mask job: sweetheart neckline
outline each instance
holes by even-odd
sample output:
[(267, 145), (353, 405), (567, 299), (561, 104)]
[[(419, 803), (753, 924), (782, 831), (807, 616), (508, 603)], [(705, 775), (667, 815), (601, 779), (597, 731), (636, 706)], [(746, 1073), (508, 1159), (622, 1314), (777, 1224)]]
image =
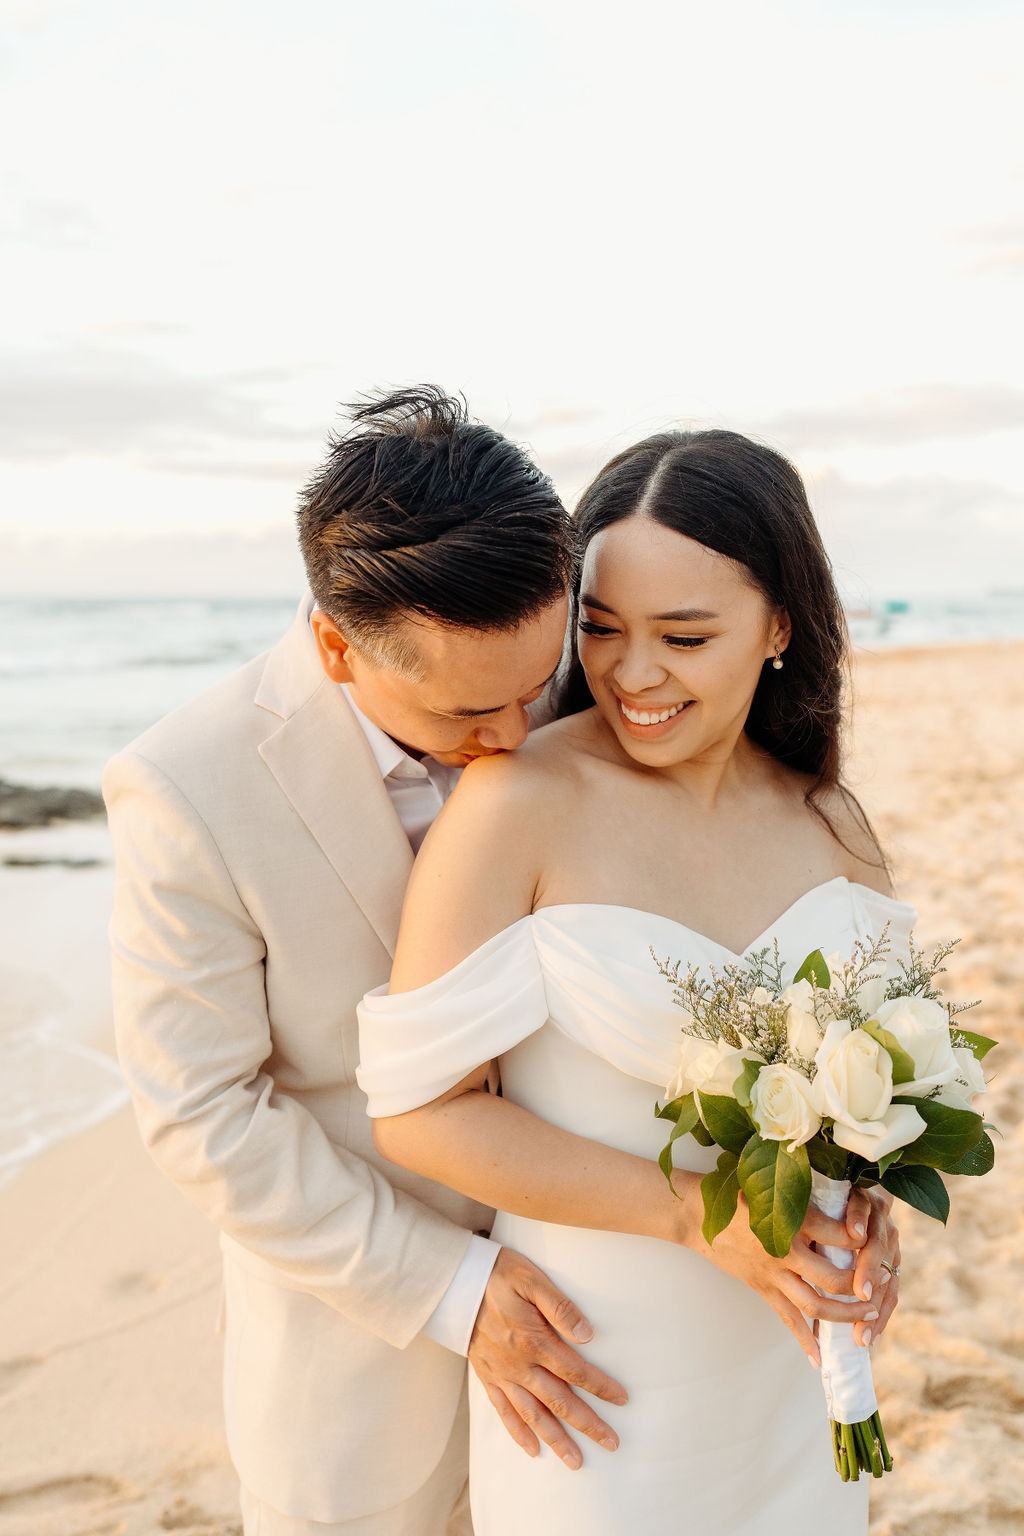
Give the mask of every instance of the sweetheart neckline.
[(862, 890), (894, 907), (914, 911), (913, 906), (840, 874), (817, 884), (800, 895), (772, 920), (768, 927), (752, 939), (741, 952), (734, 951), (719, 941), (671, 917), (651, 911), (620, 904), (593, 902), (572, 902), (554, 903), (537, 908), (527, 916), (531, 918), (557, 911), (592, 909), (633, 913), (665, 923), (703, 942), (714, 946), (735, 961), (740, 961), (764, 940), (770, 939), (775, 928), (810, 897), (838, 884), (842, 884), (851, 890)]

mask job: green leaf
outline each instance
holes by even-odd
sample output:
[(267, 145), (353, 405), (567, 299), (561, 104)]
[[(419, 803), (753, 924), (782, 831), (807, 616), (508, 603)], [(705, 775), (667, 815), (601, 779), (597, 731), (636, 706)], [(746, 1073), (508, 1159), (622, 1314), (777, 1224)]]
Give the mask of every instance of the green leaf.
[(998, 1042), (986, 1036), (961, 1028), (954, 1022), (953, 1027), (963, 1037), (978, 1060), (982, 1060), (992, 1048), (996, 1046)]
[(879, 1184), (888, 1167), (900, 1158), (902, 1149), (897, 1150), (885, 1155), (876, 1162), (864, 1162), (860, 1159), (855, 1160), (862, 1165), (858, 1168), (852, 1168), (849, 1174), (851, 1181), (861, 1188), (871, 1188)]
[(691, 1130), (691, 1134), (696, 1142), (703, 1147), (710, 1147), (716, 1145), (715, 1141), (698, 1117), (698, 1119), (696, 1123)]
[(749, 1205), (750, 1227), (766, 1252), (776, 1257), (785, 1256), (806, 1215), (811, 1189), (811, 1171), (806, 1146), (799, 1147), (791, 1155), (782, 1141), (763, 1140), (756, 1134), (750, 1138), (740, 1154), (738, 1169), (739, 1183)]
[(983, 1134), (978, 1142), (958, 1164), (945, 1171), (951, 1174), (973, 1177), (981, 1176), (989, 1172), (994, 1167), (995, 1153), (994, 1145), (989, 1135)]
[(893, 1102), (905, 1102), (914, 1106), (926, 1122), (926, 1128), (917, 1139), (904, 1148), (905, 1158), (915, 1165), (922, 1165), (948, 1172), (975, 1147), (985, 1132), (981, 1115), (926, 1099), (906, 1097)]
[(738, 1159), (737, 1154), (723, 1150), (718, 1159), (716, 1170), (709, 1173), (701, 1180), (701, 1187), (705, 1214), (701, 1230), (709, 1245), (713, 1244), (715, 1237), (729, 1225), (735, 1214), (739, 1193), (739, 1182), (737, 1173)]
[(682, 1109), (677, 1117), (668, 1141), (659, 1155), (658, 1162), (663, 1173), (670, 1184), (673, 1167), (672, 1147), (676, 1140), (691, 1131), (698, 1122), (697, 1106), (692, 1094), (680, 1103), (687, 1103), (687, 1107)]
[(696, 1097), (699, 1107), (700, 1117), (716, 1145), (739, 1154), (748, 1140), (754, 1127), (749, 1113), (731, 1097), (698, 1093)]
[(876, 1019), (870, 1019), (861, 1028), (884, 1048), (892, 1060), (894, 1086), (913, 1081), (915, 1074), (914, 1064), (910, 1055), (902, 1049), (894, 1035), (882, 1027)]
[(831, 980), (828, 968), (821, 950), (817, 949), (808, 955), (794, 976), (794, 984), (805, 979), (811, 981), (814, 986), (822, 988), (829, 988)]
[(656, 1100), (655, 1107), (655, 1113), (656, 1117), (670, 1120), (674, 1122), (678, 1120), (681, 1114), (693, 1104), (693, 1093), (673, 1099), (661, 1107)]
[(749, 1109), (751, 1104), (751, 1090), (764, 1064), (755, 1060), (745, 1059), (743, 1071), (734, 1084), (733, 1091), (737, 1102), (745, 1108)]
[(933, 1168), (924, 1166), (909, 1166), (901, 1164), (889, 1168), (881, 1181), (883, 1187), (908, 1204), (945, 1224), (949, 1213), (949, 1197), (940, 1175)]
[(849, 1159), (851, 1154), (818, 1134), (805, 1144), (811, 1167), (828, 1178), (842, 1180), (846, 1178)]

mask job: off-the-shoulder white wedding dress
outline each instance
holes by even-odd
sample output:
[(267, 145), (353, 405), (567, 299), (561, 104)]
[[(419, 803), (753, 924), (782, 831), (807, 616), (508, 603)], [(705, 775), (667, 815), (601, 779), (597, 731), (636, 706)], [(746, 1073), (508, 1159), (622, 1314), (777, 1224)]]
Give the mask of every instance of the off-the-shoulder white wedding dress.
[[(596, 1332), (585, 1352), (629, 1389), (629, 1405), (599, 1409), (620, 1435), (620, 1449), (610, 1454), (584, 1440), (585, 1466), (572, 1473), (546, 1448), (532, 1461), (511, 1441), (472, 1373), (471, 1490), (476, 1536), (669, 1536), (862, 1536), (867, 1527), (867, 1482), (842, 1485), (834, 1469), (821, 1382), (793, 1337), (759, 1295), (692, 1252), (652, 1239), (560, 1226), (499, 1212), (494, 1237), (533, 1259), (581, 1308)], [(653, 1114), (654, 1100), (675, 1073), (681, 1018), (650, 954), (718, 968), (740, 958), (709, 938), (664, 917), (613, 905), (575, 904), (543, 908), (495, 936), (443, 977), (410, 993), (368, 996), (361, 1008), (361, 1081), (374, 1116), (399, 1114), (435, 1098), (484, 1061), (499, 1056), (503, 1095), (559, 1127), (648, 1158), (656, 1158), (669, 1128)], [(749, 945), (746, 954), (777, 941), (789, 975), (814, 948), (848, 955), (856, 939), (878, 935), (887, 921), (895, 949), (904, 948), (914, 909), (839, 877), (806, 893)], [(718, 1154), (685, 1137), (676, 1142), (676, 1163), (703, 1173)]]

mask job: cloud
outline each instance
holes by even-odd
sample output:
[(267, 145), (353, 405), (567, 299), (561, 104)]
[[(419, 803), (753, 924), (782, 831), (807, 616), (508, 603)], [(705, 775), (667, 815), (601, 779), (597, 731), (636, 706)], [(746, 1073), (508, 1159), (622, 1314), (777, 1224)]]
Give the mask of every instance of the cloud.
[(92, 322), (83, 327), (87, 333), (98, 336), (160, 338), (175, 336), (183, 336), (189, 333), (189, 327), (180, 322), (140, 318), (121, 317)]
[(1005, 584), (1008, 574), (1024, 570), (1024, 496), (993, 482), (928, 474), (900, 476), (878, 482), (856, 481), (832, 469), (809, 478), (809, 495), (841, 586), (846, 590), (868, 588), (878, 592), (909, 595), (924, 592), (954, 593), (965, 589), (980, 592)]
[(972, 274), (997, 273), (1009, 274), (1024, 273), (1024, 217), (1019, 216), (1004, 221), (962, 229), (955, 233), (960, 242), (974, 247), (976, 255), (967, 270)]
[[(857, 607), (874, 598), (982, 593), (1011, 584), (1024, 568), (1024, 497), (985, 480), (955, 479), (932, 474), (896, 477), (880, 482), (855, 481), (832, 469), (811, 477), (808, 489), (842, 591)], [(82, 534), (50, 530), (44, 535), (0, 529), (0, 595), (136, 596), (161, 595), (297, 595), (305, 584), (293, 523), (282, 521), (238, 531)]]
[(312, 457), (321, 446), (309, 432), (297, 430), (276, 419), (265, 395), (300, 371), (283, 367), (213, 376), (184, 373), (158, 358), (83, 340), (65, 346), (32, 352), (7, 349), (0, 354), (0, 456), (15, 462), (50, 462), (79, 457), (162, 461), (164, 468), (177, 461), (187, 473), (196, 473), (199, 459), (223, 460), (225, 445), (244, 446), (253, 467), (265, 456), (278, 460), (281, 446), (308, 445)]
[(51, 199), (24, 199), (13, 206), (9, 215), (0, 226), (0, 239), (24, 243), (43, 248), (66, 248), (91, 244), (99, 232), (97, 220), (86, 205), (69, 200)]
[(784, 444), (789, 452), (826, 449), (905, 446), (935, 439), (970, 438), (1024, 426), (1024, 388), (992, 382), (984, 385), (926, 384), (905, 386), (887, 394), (868, 394), (843, 405), (789, 409), (760, 423), (759, 433)]
[(514, 430), (521, 435), (568, 428), (573, 429), (594, 424), (604, 419), (606, 412), (594, 406), (563, 403), (543, 406), (532, 416), (514, 422)]
[(27, 536), (0, 529), (0, 595), (21, 597), (48, 596), (138, 597), (167, 595), (198, 596), (296, 596), (305, 589), (306, 582), (294, 528), (286, 525), (243, 534), (230, 532), (161, 534), (152, 536)]
[(183, 456), (164, 459), (148, 457), (140, 462), (139, 467), (150, 473), (176, 475), (185, 477), (265, 482), (290, 485), (297, 490), (306, 483), (314, 464), (313, 456), (300, 459), (266, 460), (250, 459), (218, 459), (211, 457), (199, 457), (192, 459)]

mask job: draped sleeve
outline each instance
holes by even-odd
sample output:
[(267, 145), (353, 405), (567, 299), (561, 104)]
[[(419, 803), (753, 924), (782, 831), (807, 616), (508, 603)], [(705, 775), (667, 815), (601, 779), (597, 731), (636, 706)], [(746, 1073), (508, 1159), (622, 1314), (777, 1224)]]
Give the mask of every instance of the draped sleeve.
[(886, 927), (890, 950), (886, 970), (894, 976), (898, 968), (897, 962), (908, 958), (912, 930), (918, 918), (917, 910), (910, 904), (885, 895), (867, 887), (857, 885), (850, 888), (854, 898), (855, 931), (858, 939), (877, 939)]
[(369, 1100), (368, 1113), (374, 1118), (401, 1114), (438, 1098), (476, 1068), (507, 1051), (541, 1027), (549, 1017), (544, 984), (529, 917), (525, 917), (485, 943), (447, 973), (418, 989), (389, 995), (383, 986), (367, 994), (358, 1008), (360, 1053), (357, 1081)]

